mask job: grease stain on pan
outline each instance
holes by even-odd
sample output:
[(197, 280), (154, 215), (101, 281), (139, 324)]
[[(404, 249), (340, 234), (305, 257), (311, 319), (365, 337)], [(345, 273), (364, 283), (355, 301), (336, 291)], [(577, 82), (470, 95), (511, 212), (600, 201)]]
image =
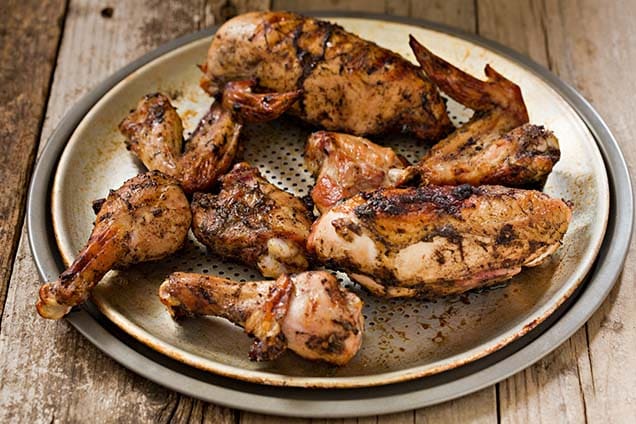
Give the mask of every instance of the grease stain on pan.
[[(243, 281), (260, 279), (256, 269), (217, 259), (192, 237), (181, 251), (162, 261), (110, 272), (93, 292), (93, 301), (110, 320), (137, 339), (168, 356), (198, 368), (245, 381), (283, 386), (347, 388), (387, 384), (431, 375), (472, 362), (495, 351), (532, 330), (560, 306), (579, 286), (594, 260), (604, 233), (609, 204), (606, 172), (594, 140), (580, 118), (556, 92), (524, 68), (484, 48), (446, 34), (402, 24), (345, 18), (336, 20), (347, 28), (413, 59), (407, 45), (408, 33), (412, 33), (437, 53), (478, 76), (486, 62), (521, 85), (533, 123), (546, 124), (559, 136), (563, 156), (545, 185), (546, 192), (574, 203), (573, 219), (561, 249), (545, 265), (526, 270), (503, 287), (427, 302), (412, 300), (385, 300), (373, 298), (339, 272), (340, 282), (358, 293), (365, 301), (366, 326), (362, 350), (350, 363), (342, 368), (306, 361), (289, 352), (272, 363), (253, 363), (246, 358), (250, 339), (238, 328), (219, 318), (193, 319), (180, 324), (172, 322), (156, 294), (163, 279), (173, 271), (191, 271), (219, 275)], [(212, 101), (198, 88), (199, 72), (195, 66), (206, 54), (209, 37), (181, 47), (142, 67), (118, 84), (93, 107), (71, 137), (58, 166), (52, 194), (52, 211), (55, 233), (63, 259), (69, 263), (88, 238), (94, 217), (90, 204), (93, 199), (105, 196), (110, 190), (144, 169), (124, 147), (123, 138), (116, 130), (117, 124), (145, 93), (161, 90), (177, 97), (174, 102), (185, 119), (186, 132), (191, 131)], [(308, 130), (282, 118), (272, 123), (247, 126), (242, 134), (243, 158), (259, 167), (264, 176), (277, 185), (301, 197), (309, 193), (313, 180), (303, 165), (302, 154)], [(397, 136), (382, 140), (415, 162), (427, 149), (412, 139)], [(472, 112), (450, 100), (447, 106), (455, 124), (466, 121)]]

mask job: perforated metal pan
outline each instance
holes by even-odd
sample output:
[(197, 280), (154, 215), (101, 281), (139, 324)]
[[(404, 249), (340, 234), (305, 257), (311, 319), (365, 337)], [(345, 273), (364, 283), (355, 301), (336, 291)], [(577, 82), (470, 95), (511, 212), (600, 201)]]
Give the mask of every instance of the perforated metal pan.
[[(428, 405), (461, 396), (498, 381), (529, 365), (554, 349), (584, 323), (607, 295), (620, 271), (628, 247), (633, 217), (633, 201), (628, 171), (616, 142), (598, 115), (581, 96), (542, 67), (503, 47), (491, 42), (435, 24), (408, 19), (356, 14), (351, 16), (417, 25), (466, 40), (500, 55), (530, 71), (557, 92), (576, 112), (587, 126), (602, 153), (609, 182), (610, 211), (607, 229), (596, 263), (589, 273), (587, 282), (579, 286), (577, 293), (570, 293), (558, 310), (533, 331), (496, 352), (469, 364), (441, 373), (412, 381), (373, 388), (343, 389), (303, 389), (266, 387), (222, 377), (200, 371), (170, 359), (147, 348), (116, 327), (91, 305), (71, 313), (68, 319), (77, 329), (105, 352), (132, 370), (159, 383), (184, 393), (210, 401), (238, 408), (283, 415), (336, 417), (388, 413)], [(62, 150), (83, 117), (109, 90), (125, 77), (145, 64), (179, 47), (208, 36), (214, 32), (213, 28), (174, 41), (143, 57), (116, 73), (79, 102), (63, 120), (51, 137), (36, 167), (28, 199), (28, 222), (31, 247), (42, 279), (54, 279), (64, 267), (56, 242), (49, 212), (51, 185)], [(343, 16), (342, 12), (334, 13), (327, 16)]]

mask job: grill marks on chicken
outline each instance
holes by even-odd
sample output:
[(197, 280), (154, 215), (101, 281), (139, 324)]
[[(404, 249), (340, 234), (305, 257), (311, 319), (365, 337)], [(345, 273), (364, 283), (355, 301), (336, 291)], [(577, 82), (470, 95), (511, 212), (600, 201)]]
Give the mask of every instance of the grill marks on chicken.
[(351, 273), (351, 277), (377, 295), (387, 297), (407, 297), (420, 296), (430, 298), (459, 293), (507, 279), (520, 272), (522, 267), (531, 267), (539, 264), (559, 247), (571, 217), (571, 211), (567, 204), (537, 191), (491, 186), (474, 187), (464, 185), (455, 187), (428, 186), (416, 188), (379, 190), (373, 193), (363, 193), (338, 204), (314, 223), (307, 247), (322, 261)]
[(418, 165), (410, 169), (405, 179), (418, 174), (424, 184), (448, 185), (471, 184), (498, 184), (517, 187), (542, 185), (560, 156), (558, 141), (554, 135), (541, 126), (528, 124), (528, 115), (519, 87), (498, 73), (488, 65), (484, 68), (488, 81), (478, 80), (435, 55), (411, 37), (410, 44), (418, 61), (428, 76), (449, 96), (475, 111), (473, 118), (454, 132), (431, 148)]
[(311, 214), (302, 201), (294, 196), (278, 188), (262, 177), (257, 168), (243, 162), (235, 165), (231, 171), (220, 179), (221, 189), (218, 195), (199, 193), (195, 193), (192, 202), (193, 224), (192, 229), (196, 238), (213, 252), (227, 258), (241, 261), (249, 265), (256, 265), (264, 276), (277, 277), (283, 273), (299, 272), (308, 269), (308, 256), (305, 246), (312, 220)]
[(375, 144), (363, 138), (340, 133), (322, 131), (311, 134), (305, 147), (304, 158), (306, 167), (316, 178), (316, 183), (311, 193), (312, 200), (319, 211), (324, 213), (340, 200), (350, 197), (362, 191), (369, 191), (384, 187), (394, 187), (403, 176), (405, 167), (409, 165), (405, 158), (396, 154), (392, 149)]
[(198, 274), (174, 273), (160, 286), (159, 295), (171, 315), (176, 319), (200, 315), (210, 315), (223, 317), (244, 328), (246, 333), (256, 338), (248, 354), (252, 360), (262, 361), (274, 359), (288, 349), (307, 359), (323, 361), (343, 366), (353, 358), (361, 346), (363, 329), (362, 301), (354, 294), (342, 289), (332, 274), (322, 271), (312, 271), (294, 275), (282, 275), (276, 280), (241, 283), (222, 278)]
[(284, 12), (258, 12), (241, 15), (225, 23), (216, 34), (209, 49), (206, 63), (201, 67), (204, 73), (201, 85), (211, 96), (220, 94), (226, 83), (234, 80), (257, 79), (260, 86), (269, 91), (284, 92), (302, 89), (303, 93), (299, 102), (290, 109), (291, 113), (312, 124), (331, 130), (338, 130), (356, 135), (385, 133), (395, 131), (409, 132), (422, 139), (436, 139), (448, 133), (452, 127), (441, 98), (436, 88), (421, 72), (418, 68), (397, 54), (358, 37), (331, 23)]
[(160, 171), (177, 179), (187, 193), (209, 190), (219, 177), (228, 171), (236, 155), (242, 122), (264, 122), (278, 117), (298, 99), (300, 91), (278, 94), (258, 94), (252, 92), (254, 81), (237, 81), (228, 85), (222, 102), (214, 102), (199, 123), (191, 137), (183, 142), (183, 124), (176, 110), (167, 96), (157, 93), (145, 96), (136, 107), (121, 123), (119, 127), (126, 140), (126, 145), (142, 162), (148, 169)]
[(191, 214), (187, 198), (176, 181), (156, 171), (138, 175), (128, 180), (117, 190), (111, 192), (102, 204), (95, 204), (99, 209), (95, 221), (95, 225), (88, 241), (69, 268), (62, 273), (57, 281), (45, 284), (40, 288), (38, 301), (36, 307), (42, 317), (52, 319), (61, 319), (73, 306), (83, 303), (89, 296), (91, 290), (109, 270), (141, 262), (158, 260), (178, 250), (184, 244), (191, 221)]

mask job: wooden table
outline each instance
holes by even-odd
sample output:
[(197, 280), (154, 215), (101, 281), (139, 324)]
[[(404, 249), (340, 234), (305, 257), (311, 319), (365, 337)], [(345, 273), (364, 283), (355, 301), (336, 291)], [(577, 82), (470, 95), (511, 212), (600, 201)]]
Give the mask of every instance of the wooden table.
[[(175, 393), (133, 374), (100, 352), (64, 321), (46, 321), (36, 316), (33, 304), (40, 281), (28, 247), (24, 221), (26, 192), (35, 157), (66, 111), (101, 80), (131, 60), (176, 37), (225, 20), (238, 13), (256, 9), (320, 9), (355, 10), (413, 16), (449, 24), (510, 46), (544, 65), (582, 92), (600, 112), (619, 140), (633, 173), (636, 160), (634, 107), (636, 55), (636, 2), (625, 0), (601, 2), (596, 0), (528, 1), (490, 0), (359, 0), (322, 2), (315, 0), (158, 1), (154, 0), (0, 0), (0, 147), (3, 159), (0, 165), (0, 409), (0, 422), (225, 422), (229, 423), (310, 422), (262, 416), (209, 404)], [(400, 414), (334, 422), (428, 423), (433, 422), (632, 422), (636, 414), (636, 276), (634, 242), (624, 272), (610, 296), (590, 321), (551, 355), (501, 383), (455, 401)]]

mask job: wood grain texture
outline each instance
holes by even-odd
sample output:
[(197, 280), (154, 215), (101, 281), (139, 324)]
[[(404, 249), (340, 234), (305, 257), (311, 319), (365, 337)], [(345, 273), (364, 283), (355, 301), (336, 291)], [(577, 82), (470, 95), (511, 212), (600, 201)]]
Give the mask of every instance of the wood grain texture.
[(474, 32), (476, 28), (475, 9), (475, 0), (469, 0), (337, 0), (321, 1), (311, 0), (272, 0), (272, 10), (315, 11), (361, 11), (371, 13), (384, 13), (394, 15), (421, 18), (445, 24), (468, 31)]
[[(44, 115), (45, 106), (50, 86), (50, 78), (55, 62), (56, 54), (64, 20), (65, 0), (33, 1), (12, 0), (4, 2), (0, 8), (2, 19), (0, 26), (0, 156), (2, 160), (0, 164), (0, 255), (0, 316), (5, 303), (7, 289), (19, 238), (27, 189)], [(37, 6), (38, 14), (32, 13)]]
[[(634, 102), (631, 94), (636, 88), (636, 82), (633, 77), (633, 70), (636, 65), (636, 35), (631, 29), (636, 18), (636, 7), (632, 1), (615, 1), (600, 3), (592, 1), (576, 1), (568, 0), (557, 3), (545, 2), (547, 21), (546, 28), (550, 58), (553, 70), (576, 88), (596, 107), (618, 139), (633, 176), (636, 168), (636, 149), (632, 141), (636, 126), (632, 113)], [(634, 351), (636, 344), (636, 310), (634, 306), (636, 299), (636, 275), (634, 239), (621, 277), (609, 297), (586, 325), (586, 344), (578, 350), (579, 363), (583, 363), (590, 370), (581, 373), (580, 386), (585, 405), (586, 418), (590, 422), (633, 422), (636, 412), (636, 358)]]
[[(235, 423), (234, 412), (185, 397), (163, 388), (124, 369), (99, 351), (64, 321), (54, 322), (39, 319), (34, 312), (34, 302), (40, 281), (27, 245), (26, 234), (23, 230), (8, 293), (0, 341), (0, 422), (180, 422)], [(227, 2), (208, 4), (201, 0), (179, 2), (143, 1), (111, 1), (108, 8), (103, 4), (88, 0), (71, 1), (69, 6), (41, 139), (45, 140), (66, 111), (84, 94), (112, 72), (161, 43), (213, 23), (227, 12)], [(237, 13), (248, 7), (256, 7), (254, 2), (230, 3)], [(260, 7), (267, 7), (266, 2), (259, 2)]]
[[(636, 63), (636, 36), (627, 29), (636, 17), (634, 2), (624, 1), (599, 2), (570, 0), (557, 2), (545, 1), (511, 3), (503, 0), (479, 0), (479, 26), (481, 34), (518, 50), (546, 66), (581, 92), (598, 109), (617, 137), (633, 173), (636, 153), (633, 144), (627, 144), (636, 127), (629, 114), (633, 101), (624, 95), (636, 88), (631, 71)], [(636, 359), (632, 353), (636, 342), (636, 313), (633, 307), (636, 291), (632, 283), (636, 277), (636, 268), (633, 263), (634, 247), (633, 242), (623, 274), (610, 296), (587, 324), (553, 353), (532, 367), (500, 383), (500, 414), (503, 422), (632, 422), (636, 412), (636, 397), (631, 389), (636, 385)]]

